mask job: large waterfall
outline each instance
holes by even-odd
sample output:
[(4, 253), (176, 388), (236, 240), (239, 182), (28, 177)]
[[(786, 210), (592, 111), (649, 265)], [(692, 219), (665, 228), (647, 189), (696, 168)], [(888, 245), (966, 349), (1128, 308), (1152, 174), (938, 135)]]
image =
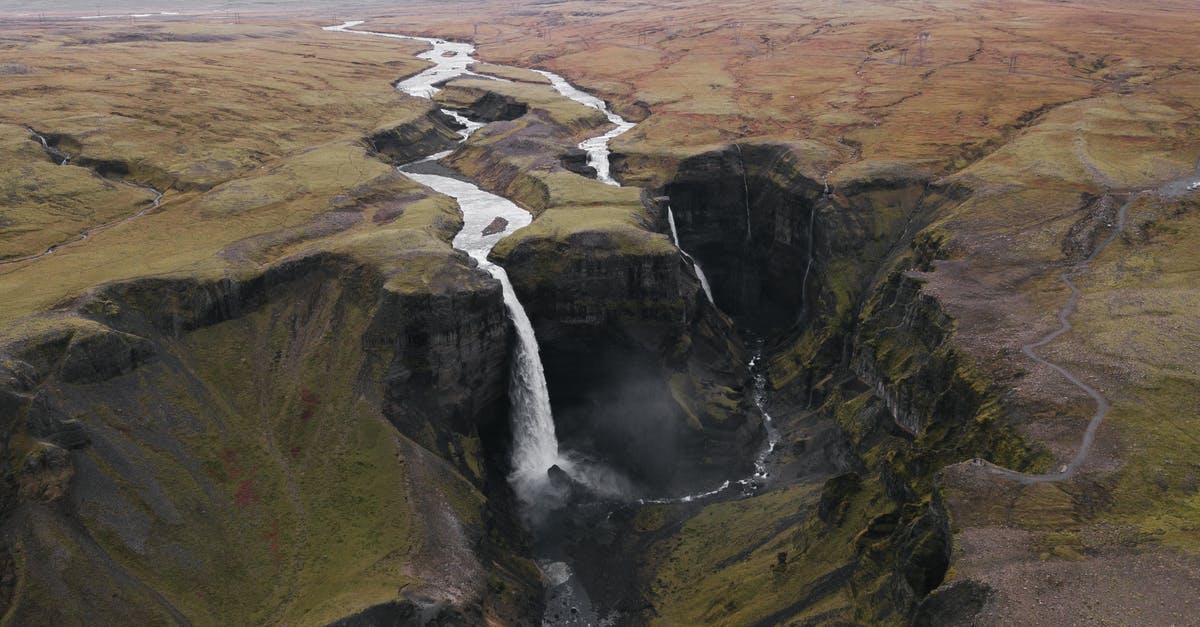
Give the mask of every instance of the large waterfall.
[[(468, 182), (445, 176), (404, 171), (410, 178), (438, 192), (457, 199), (464, 217), (464, 225), (453, 241), (454, 247), (465, 251), (479, 262), (479, 266), (502, 283), (505, 306), (517, 334), (517, 343), (510, 374), (509, 392), (512, 412), (513, 448), (512, 456), (513, 472), (510, 479), (518, 495), (527, 502), (534, 502), (545, 492), (548, 482), (547, 472), (553, 465), (567, 466), (565, 460), (560, 459), (546, 380), (533, 327), (503, 268), (488, 261), (487, 256), (498, 241), (516, 229), (531, 223), (531, 214), (510, 201), (485, 191)], [(488, 235), (482, 233), (497, 217), (508, 221), (506, 230)]]
[[(529, 213), (508, 200), (485, 191), (473, 184), (450, 176), (414, 172), (400, 168), (406, 176), (440, 193), (456, 199), (464, 216), (464, 225), (453, 241), (453, 246), (468, 253), (486, 271), (501, 283), (505, 305), (517, 335), (509, 386), (513, 432), (512, 473), (510, 480), (519, 497), (528, 504), (538, 500), (547, 492), (549, 484), (548, 472), (555, 464), (567, 470), (574, 465), (560, 457), (546, 381), (534, 329), (504, 269), (488, 260), (488, 255), (499, 240), (513, 231), (529, 224), (532, 219)], [(439, 84), (457, 76), (472, 74), (467, 68), (474, 60), (471, 56), (475, 49), (470, 44), (436, 39), (366, 31), (350, 30), (363, 22), (351, 21), (324, 30), (424, 41), (432, 46), (431, 50), (417, 56), (435, 63), (432, 67), (396, 84), (398, 90), (414, 96), (430, 98), (440, 89)], [(443, 110), (466, 127), (461, 133), (464, 141), (482, 125), (469, 120), (457, 112)], [(498, 217), (506, 220), (506, 227), (498, 232), (483, 234)], [(423, 161), (435, 161), (449, 153), (439, 153)]]

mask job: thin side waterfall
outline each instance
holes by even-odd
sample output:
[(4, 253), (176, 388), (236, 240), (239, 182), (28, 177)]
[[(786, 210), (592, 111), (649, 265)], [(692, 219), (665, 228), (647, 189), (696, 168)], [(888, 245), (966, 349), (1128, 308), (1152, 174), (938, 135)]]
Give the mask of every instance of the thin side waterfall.
[[(815, 217), (817, 209), (815, 202), (810, 209), (810, 219), (808, 231), (808, 256), (806, 266), (801, 285), (801, 311), (802, 315), (806, 311), (807, 303), (807, 294), (806, 290), (807, 282), (813, 263), (814, 257), (814, 253), (813, 249), (814, 243), (814, 235)], [(828, 188), (826, 183), (826, 190)]]
[(745, 213), (746, 221), (746, 241), (749, 242), (752, 237), (750, 206), (750, 196), (746, 168), (740, 144), (735, 143), (734, 146), (738, 153), (743, 183)]
[(70, 163), (71, 155), (49, 144), (46, 137), (36, 132), (32, 127), (26, 126), (25, 128), (40, 142), (45, 152), (50, 156), (60, 160), (57, 165), (64, 166)]
[(667, 216), (673, 242), (681, 254), (691, 265), (710, 303), (715, 305), (715, 303), (709, 282), (700, 265), (694, 258), (681, 247), (672, 208), (668, 204), (667, 211)]

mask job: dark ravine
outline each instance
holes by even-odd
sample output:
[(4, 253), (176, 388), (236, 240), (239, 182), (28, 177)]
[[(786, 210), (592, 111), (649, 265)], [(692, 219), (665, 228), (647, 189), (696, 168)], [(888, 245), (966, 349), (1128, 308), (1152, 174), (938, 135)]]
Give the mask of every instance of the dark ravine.
[[(135, 220), (159, 208), (164, 196), (164, 192), (149, 186), (121, 180), (122, 184), (147, 190), (155, 195), (148, 205), (125, 217), (85, 229), (72, 239), (54, 244), (42, 252), (17, 258), (0, 260), (0, 266), (13, 265), (34, 261), (52, 254), (64, 246), (83, 241), (95, 233)], [(71, 161), (71, 155), (60, 150), (49, 142), (47, 138), (30, 128), (26, 127), (42, 146), (47, 155), (62, 166), (67, 166)], [(93, 169), (100, 176), (110, 176), (113, 172), (100, 169), (86, 159), (78, 160), (76, 165)], [(123, 173), (128, 174), (127, 169)]]
[[(1035, 456), (1013, 431), (999, 422), (999, 392), (953, 345), (954, 322), (907, 272), (926, 268), (940, 253), (937, 231), (922, 231), (923, 223), (941, 206), (961, 198), (962, 190), (938, 188), (922, 173), (893, 167), (863, 167), (824, 184), (821, 163), (785, 146), (744, 144), (684, 160), (663, 188), (675, 212), (681, 244), (693, 253), (711, 279), (716, 302), (740, 323), (767, 335), (773, 404), (783, 416), (810, 407), (820, 423), (834, 425), (844, 443), (822, 453), (845, 474), (824, 484), (819, 511), (827, 526), (797, 531), (793, 553), (801, 555), (815, 543), (836, 542), (847, 533), (854, 542), (833, 571), (814, 571), (805, 598), (788, 607), (776, 607), (765, 624), (784, 621), (837, 592), (848, 590), (857, 602), (825, 616), (823, 620), (909, 621), (926, 595), (941, 583), (950, 559), (950, 518), (933, 482), (938, 469), (985, 452), (1016, 467), (1027, 468)], [(865, 512), (865, 528), (844, 527), (855, 523), (840, 512)], [(798, 524), (781, 520), (782, 529)]]

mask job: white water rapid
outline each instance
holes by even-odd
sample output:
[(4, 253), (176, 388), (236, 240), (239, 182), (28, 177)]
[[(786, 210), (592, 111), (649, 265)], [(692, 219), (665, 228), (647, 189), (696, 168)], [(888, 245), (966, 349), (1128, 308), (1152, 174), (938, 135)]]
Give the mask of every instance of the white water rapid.
[(600, 110), (615, 127), (605, 134), (582, 141), (578, 146), (588, 154), (588, 163), (597, 171), (597, 179), (607, 184), (615, 186), (621, 185), (611, 175), (609, 144), (611, 140), (633, 128), (636, 124), (628, 121), (609, 110), (604, 101), (575, 87), (560, 76), (547, 71), (533, 70), (549, 79), (553, 87), (562, 95), (577, 102)]

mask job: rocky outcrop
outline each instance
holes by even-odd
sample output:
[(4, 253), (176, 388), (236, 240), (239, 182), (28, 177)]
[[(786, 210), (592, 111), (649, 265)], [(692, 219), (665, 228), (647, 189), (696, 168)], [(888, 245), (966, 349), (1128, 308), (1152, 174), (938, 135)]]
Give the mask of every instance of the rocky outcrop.
[(992, 589), (986, 584), (970, 580), (960, 580), (951, 583), (933, 592), (922, 601), (912, 622), (917, 627), (965, 627), (977, 624), (976, 616), (993, 594)]
[[(502, 95), (496, 92), (480, 89), (456, 88), (461, 92), (455, 95), (454, 101), (473, 121), (488, 122), (514, 120), (526, 114), (529, 109), (529, 105), (510, 95)], [(443, 100), (448, 96), (443, 95)]]
[(485, 227), (480, 233), (485, 236), (504, 232), (507, 228), (509, 223), (508, 220), (498, 215), (494, 220)]
[(460, 138), (453, 129), (462, 126), (440, 111), (431, 107), (426, 114), (409, 121), (380, 128), (364, 139), (375, 153), (397, 165), (407, 163), (424, 157), (430, 154), (452, 149), (458, 142)]
[(587, 152), (579, 148), (569, 148), (562, 153), (559, 159), (562, 167), (567, 170), (576, 174), (590, 178), (595, 178), (597, 174), (595, 168), (589, 165)]

